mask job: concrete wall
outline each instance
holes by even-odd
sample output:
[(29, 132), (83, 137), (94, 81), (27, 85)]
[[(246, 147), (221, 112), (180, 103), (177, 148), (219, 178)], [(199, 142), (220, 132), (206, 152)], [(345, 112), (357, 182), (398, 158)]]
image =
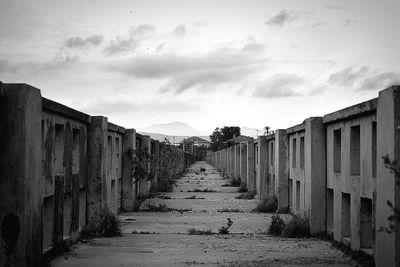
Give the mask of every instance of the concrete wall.
[[(0, 84), (0, 137), (2, 141), (0, 145), (0, 229), (1, 243), (7, 246), (7, 251), (0, 245), (0, 266), (40, 266), (43, 253), (56, 252), (78, 240), (83, 227), (97, 227), (104, 211), (116, 214), (122, 209), (131, 211), (135, 206), (138, 193), (131, 152), (137, 150), (138, 140), (142, 150), (148, 150), (152, 157), (149, 167), (153, 185), (159, 180), (180, 174), (195, 161), (195, 157), (176, 148), (172, 148), (146, 137), (138, 138), (134, 129), (129, 130), (109, 122), (106, 117), (98, 116), (93, 117), (42, 97), (39, 89), (23, 84)], [(169, 150), (168, 154), (161, 154), (162, 148)]]
[[(361, 250), (374, 256), (377, 266), (400, 266), (400, 226), (396, 223), (391, 234), (380, 229), (389, 226), (388, 216), (393, 215), (393, 210), (388, 206), (387, 201), (392, 202), (394, 208), (400, 209), (400, 179), (383, 164), (382, 158), (387, 155), (395, 163), (394, 167), (400, 174), (400, 86), (394, 86), (379, 92), (379, 97), (320, 117), (310, 117), (300, 124), (286, 129), (278, 129), (274, 135), (260, 136), (255, 142), (247, 141), (247, 162), (240, 161), (239, 169), (246, 167), (246, 179), (249, 190), (254, 191), (262, 198), (274, 195), (278, 197), (278, 207), (283, 208), (289, 206), (292, 213), (297, 213), (308, 218), (312, 233), (325, 232), (336, 240), (345, 243), (354, 250)], [(234, 147), (228, 147), (227, 163), (218, 164), (219, 169), (227, 169), (229, 175), (231, 169), (229, 152)], [(209, 153), (208, 158), (213, 159), (213, 153)]]

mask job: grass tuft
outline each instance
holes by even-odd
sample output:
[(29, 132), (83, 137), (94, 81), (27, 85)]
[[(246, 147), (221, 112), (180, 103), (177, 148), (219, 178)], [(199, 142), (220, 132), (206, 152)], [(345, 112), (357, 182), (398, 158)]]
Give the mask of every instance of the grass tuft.
[(282, 236), (285, 237), (294, 237), (298, 238), (299, 237), (309, 237), (310, 235), (310, 227), (309, 222), (307, 217), (302, 217), (299, 215), (293, 215), (291, 219), (286, 224), (282, 232)]
[(276, 211), (278, 208), (278, 201), (276, 196), (271, 196), (266, 198), (265, 198), (260, 201), (254, 211), (259, 212), (269, 213), (276, 212)]
[(249, 192), (243, 193), (236, 197), (234, 198), (237, 199), (254, 199), (254, 198), (256, 194), (254, 191)]
[(213, 235), (214, 233), (210, 230), (205, 230), (207, 231), (197, 229), (195, 228), (191, 228), (188, 230), (188, 234), (191, 235)]
[(248, 191), (247, 184), (245, 183), (241, 183), (240, 187), (238, 188), (238, 192), (241, 193), (249, 192)]

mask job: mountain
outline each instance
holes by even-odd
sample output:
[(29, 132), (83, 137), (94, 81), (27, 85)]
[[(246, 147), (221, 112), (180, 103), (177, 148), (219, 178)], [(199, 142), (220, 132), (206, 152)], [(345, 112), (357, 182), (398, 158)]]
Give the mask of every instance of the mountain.
[(172, 136), (206, 136), (212, 133), (203, 132), (196, 129), (185, 123), (176, 121), (178, 122), (174, 122), (162, 124), (155, 124), (147, 127), (139, 128), (136, 130), (139, 132), (152, 133), (165, 135)]
[[(171, 143), (179, 143), (183, 140), (193, 136), (193, 135), (187, 136), (168, 135), (156, 133), (146, 132), (137, 132), (140, 134), (145, 135), (149, 135), (152, 139), (160, 141), (164, 141), (166, 137)], [(203, 136), (195, 135), (195, 136), (199, 137), (208, 141), (210, 141), (210, 137), (208, 136)]]

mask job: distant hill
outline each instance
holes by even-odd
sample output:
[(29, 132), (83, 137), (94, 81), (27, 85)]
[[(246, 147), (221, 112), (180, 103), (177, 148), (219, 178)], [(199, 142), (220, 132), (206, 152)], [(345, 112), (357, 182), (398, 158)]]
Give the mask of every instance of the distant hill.
[[(171, 143), (180, 143), (181, 141), (190, 137), (192, 137), (192, 135), (188, 136), (180, 136), (168, 135), (156, 133), (142, 132), (137, 132), (140, 134), (145, 135), (149, 135), (152, 139), (162, 141), (164, 141), (166, 137)], [(210, 141), (210, 137), (208, 136), (200, 136), (194, 135), (208, 141)]]
[(204, 132), (200, 131), (185, 123), (176, 121), (178, 122), (174, 122), (162, 124), (155, 124), (147, 127), (139, 128), (136, 130), (139, 132), (158, 134), (170, 136), (200, 136), (198, 137), (210, 135), (212, 133)]

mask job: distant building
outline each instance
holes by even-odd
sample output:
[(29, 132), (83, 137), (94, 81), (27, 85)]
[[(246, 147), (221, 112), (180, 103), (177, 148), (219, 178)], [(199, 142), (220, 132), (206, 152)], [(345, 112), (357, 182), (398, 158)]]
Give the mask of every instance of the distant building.
[(206, 140), (196, 136), (194, 136), (183, 140), (181, 143), (182, 143), (182, 147), (184, 151), (191, 153), (196, 156), (197, 160), (204, 160), (206, 155), (206, 151), (210, 146), (210, 142)]

